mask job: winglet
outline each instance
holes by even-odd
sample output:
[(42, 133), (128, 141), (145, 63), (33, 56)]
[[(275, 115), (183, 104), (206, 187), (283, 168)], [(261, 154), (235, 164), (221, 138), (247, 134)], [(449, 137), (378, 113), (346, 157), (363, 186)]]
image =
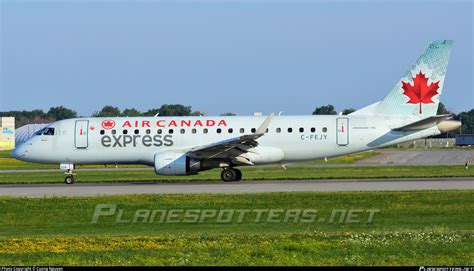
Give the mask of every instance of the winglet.
[(255, 134), (259, 134), (263, 135), (266, 131), (274, 115), (274, 113), (273, 113), (269, 115), (260, 126), (257, 130)]

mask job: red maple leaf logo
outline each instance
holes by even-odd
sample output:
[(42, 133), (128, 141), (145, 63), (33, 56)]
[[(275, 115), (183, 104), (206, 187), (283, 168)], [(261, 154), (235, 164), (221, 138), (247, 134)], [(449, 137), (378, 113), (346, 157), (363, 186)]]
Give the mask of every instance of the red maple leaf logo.
[(111, 129), (115, 127), (115, 121), (113, 120), (104, 120), (102, 123), (102, 127), (105, 129)]
[(403, 94), (410, 98), (407, 103), (414, 104), (420, 104), (420, 115), (422, 112), (422, 103), (427, 104), (434, 103), (432, 97), (439, 93), (437, 91), (439, 88), (439, 82), (432, 83), (428, 86), (427, 82), (429, 78), (427, 77), (420, 71), (413, 79), (413, 86), (408, 82), (402, 81), (402, 87), (404, 91)]

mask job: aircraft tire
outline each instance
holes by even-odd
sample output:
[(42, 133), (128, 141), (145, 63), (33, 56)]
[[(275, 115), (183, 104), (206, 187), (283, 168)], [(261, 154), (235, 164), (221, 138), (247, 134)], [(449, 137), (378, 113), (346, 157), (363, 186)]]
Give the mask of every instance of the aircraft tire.
[(238, 174), (236, 170), (232, 168), (225, 168), (221, 173), (221, 177), (222, 181), (227, 182), (233, 182), (237, 180)]
[(74, 183), (74, 181), (75, 181), (73, 176), (66, 176), (64, 180), (65, 183), (69, 185)]
[(239, 181), (242, 180), (242, 172), (238, 169), (233, 169), (236, 171), (237, 177), (235, 181)]

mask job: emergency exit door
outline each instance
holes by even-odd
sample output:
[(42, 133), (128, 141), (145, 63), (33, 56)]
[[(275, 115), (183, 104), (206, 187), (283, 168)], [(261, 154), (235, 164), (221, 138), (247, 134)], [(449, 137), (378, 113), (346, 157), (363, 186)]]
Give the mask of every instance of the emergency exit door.
[(337, 122), (336, 128), (337, 126), (337, 131), (336, 144), (340, 146), (345, 146), (349, 144), (349, 137), (348, 118), (337, 118), (336, 122)]
[(75, 124), (75, 147), (83, 149), (88, 148), (88, 129), (89, 121), (87, 120), (77, 120)]

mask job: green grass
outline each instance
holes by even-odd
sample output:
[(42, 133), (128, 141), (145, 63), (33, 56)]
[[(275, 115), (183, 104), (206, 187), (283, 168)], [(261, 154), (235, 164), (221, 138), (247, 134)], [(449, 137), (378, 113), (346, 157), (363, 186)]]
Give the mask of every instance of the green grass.
[[(0, 197), (0, 265), (211, 265), (452, 265), (474, 265), (474, 191), (418, 191), (413, 192), (307, 192), (222, 195), (216, 194), (105, 196), (101, 197), (59, 198), (22, 198)], [(116, 204), (118, 209), (123, 209), (123, 219), (131, 219), (135, 211), (141, 209), (158, 209), (162, 210), (179, 209), (252, 209), (316, 209), (318, 218), (329, 218), (333, 209), (379, 209), (372, 223), (367, 223), (364, 217), (361, 223), (322, 223), (317, 221), (312, 223), (276, 223), (254, 222), (254, 216), (247, 217), (240, 223), (218, 223), (212, 219), (199, 223), (115, 223), (116, 216), (101, 217), (96, 225), (90, 223), (97, 204)]]
[[(378, 166), (352, 167), (290, 167), (286, 170), (276, 167), (242, 168), (244, 180), (290, 180), (313, 179), (333, 179), (374, 178), (422, 178), (445, 177), (474, 177), (474, 167), (470, 167), (467, 171), (463, 166)], [(203, 181), (216, 181), (220, 180), (220, 170), (216, 169), (210, 171), (206, 171), (193, 176), (157, 176), (152, 170), (128, 171), (77, 171), (76, 181), (85, 183), (92, 182), (180, 182)], [(58, 170), (58, 172), (38, 172), (16, 173), (0, 173), (0, 184), (39, 183), (62, 183), (64, 178), (64, 174)]]
[(9, 150), (0, 150), (0, 158), (10, 158), (11, 156), (10, 157), (11, 151)]
[(327, 161), (323, 160), (318, 160), (310, 162), (307, 162), (307, 164), (326, 164), (330, 165), (339, 164), (349, 164), (368, 158), (378, 155), (379, 153), (375, 151), (369, 151), (365, 152), (359, 153), (354, 154), (337, 157), (332, 158), (328, 158)]
[(391, 147), (386, 147), (381, 149), (390, 150), (396, 150), (407, 151), (414, 150), (418, 151), (423, 150), (436, 150), (451, 151), (449, 150), (457, 151), (461, 150), (470, 151), (474, 150), (474, 146), (460, 146), (440, 147), (425, 147), (419, 146), (415, 147), (411, 146), (403, 147), (389, 146)]

